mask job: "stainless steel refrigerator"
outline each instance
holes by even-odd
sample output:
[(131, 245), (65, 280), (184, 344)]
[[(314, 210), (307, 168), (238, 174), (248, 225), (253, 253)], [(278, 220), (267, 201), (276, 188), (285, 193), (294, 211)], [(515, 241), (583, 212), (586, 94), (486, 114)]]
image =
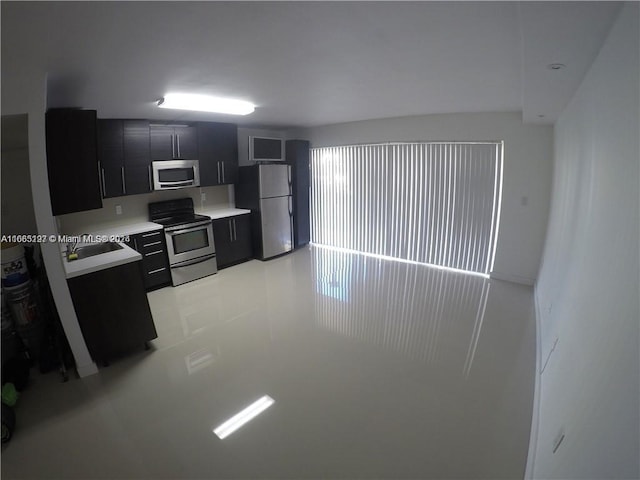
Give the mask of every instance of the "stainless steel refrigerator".
[(278, 256), (293, 250), (293, 212), (291, 167), (286, 164), (259, 164), (254, 166), (240, 167), (239, 172), (239, 181), (236, 187), (236, 207), (241, 208), (247, 208), (252, 210), (252, 233), (254, 256), (263, 260)]

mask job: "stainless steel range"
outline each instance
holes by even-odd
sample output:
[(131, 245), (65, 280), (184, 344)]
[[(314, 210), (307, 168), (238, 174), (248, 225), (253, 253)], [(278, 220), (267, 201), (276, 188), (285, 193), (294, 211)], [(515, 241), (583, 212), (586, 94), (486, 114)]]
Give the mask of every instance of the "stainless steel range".
[(149, 203), (149, 215), (150, 221), (163, 225), (166, 241), (173, 287), (213, 274), (217, 272), (217, 266), (211, 218), (201, 215), (195, 214), (192, 198), (183, 198), (168, 201)]

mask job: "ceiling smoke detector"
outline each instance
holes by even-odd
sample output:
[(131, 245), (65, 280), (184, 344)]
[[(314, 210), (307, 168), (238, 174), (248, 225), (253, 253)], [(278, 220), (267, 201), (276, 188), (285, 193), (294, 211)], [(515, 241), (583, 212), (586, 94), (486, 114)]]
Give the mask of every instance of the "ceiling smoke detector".
[(547, 68), (551, 70), (560, 70), (566, 68), (566, 65), (561, 63), (552, 63), (548, 65), (547, 64)]

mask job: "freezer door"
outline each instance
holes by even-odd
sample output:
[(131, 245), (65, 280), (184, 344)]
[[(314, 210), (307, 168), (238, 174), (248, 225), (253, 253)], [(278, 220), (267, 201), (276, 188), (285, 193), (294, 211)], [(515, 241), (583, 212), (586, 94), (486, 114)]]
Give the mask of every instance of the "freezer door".
[(292, 250), (293, 241), (292, 220), (292, 207), (291, 196), (262, 199), (260, 201), (263, 260), (285, 253)]
[(264, 164), (259, 166), (259, 178), (260, 198), (267, 198), (285, 196), (292, 194), (291, 179), (291, 166), (279, 164)]

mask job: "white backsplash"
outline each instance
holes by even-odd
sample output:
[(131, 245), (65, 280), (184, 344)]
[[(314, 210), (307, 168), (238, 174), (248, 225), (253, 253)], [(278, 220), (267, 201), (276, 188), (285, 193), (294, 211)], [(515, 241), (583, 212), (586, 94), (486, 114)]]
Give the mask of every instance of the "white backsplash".
[[(98, 225), (126, 224), (141, 221), (148, 221), (148, 203), (187, 197), (192, 197), (196, 210), (234, 207), (233, 186), (221, 186), (192, 188), (135, 195), (103, 199), (103, 208), (58, 216), (59, 233), (66, 234), (90, 230), (90, 227)], [(116, 214), (116, 208), (119, 204), (122, 210), (122, 214)], [(206, 195), (206, 200), (202, 200), (202, 193)]]

